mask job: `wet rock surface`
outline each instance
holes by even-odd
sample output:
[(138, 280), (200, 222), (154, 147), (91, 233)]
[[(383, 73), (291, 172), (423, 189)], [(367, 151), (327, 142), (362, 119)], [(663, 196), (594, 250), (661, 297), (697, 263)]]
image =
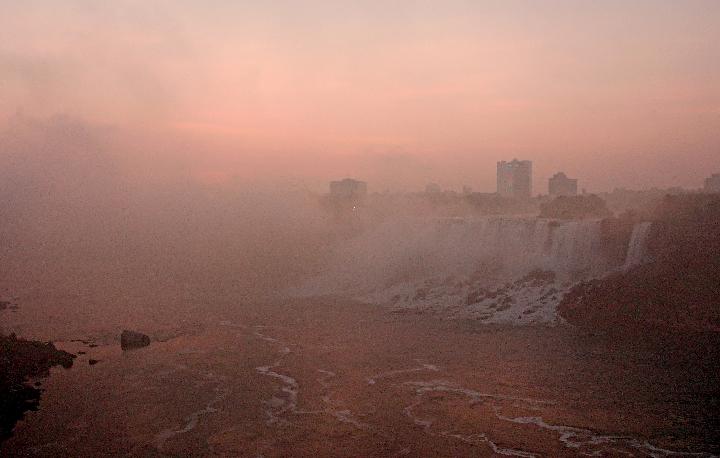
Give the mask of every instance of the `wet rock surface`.
[(456, 319), (472, 319), (486, 323), (522, 325), (531, 324), (541, 324), (552, 325), (561, 323), (555, 312), (557, 304), (568, 289), (569, 283), (559, 280), (555, 272), (539, 269), (535, 269), (515, 279), (503, 282), (485, 280), (482, 275), (460, 276), (427, 280), (419, 286), (410, 285), (406, 290), (392, 296), (388, 301), (394, 313), (428, 313), (438, 316)]
[(1, 299), (0, 302), (0, 311), (6, 310), (10, 310), (12, 312), (16, 312), (19, 308), (19, 307), (14, 301), (10, 300)]
[(130, 350), (145, 347), (150, 345), (150, 337), (140, 332), (125, 330), (121, 334), (121, 348), (124, 350)]
[(0, 335), (0, 443), (9, 437), (16, 422), (21, 419), (27, 410), (38, 410), (41, 392), (38, 381), (32, 384), (29, 379), (36, 377), (46, 377), (51, 367), (59, 365), (66, 368), (72, 367), (74, 355), (58, 349), (50, 342), (41, 342), (22, 339), (12, 334), (8, 336)]
[(567, 294), (558, 307), (559, 314), (571, 323), (589, 329), (632, 335), (642, 338), (648, 331), (667, 332), (720, 332), (720, 232), (720, 198), (706, 195), (690, 196), (668, 196), (654, 212), (648, 238), (649, 262), (615, 273), (604, 278), (585, 281), (576, 286)]

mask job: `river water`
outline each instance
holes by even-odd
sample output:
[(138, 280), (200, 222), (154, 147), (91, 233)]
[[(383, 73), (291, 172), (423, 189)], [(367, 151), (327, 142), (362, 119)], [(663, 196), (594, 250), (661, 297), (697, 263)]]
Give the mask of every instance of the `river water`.
[(97, 347), (80, 342), (58, 342), (58, 346), (74, 352), (83, 351), (71, 370), (55, 369), (45, 383), (40, 411), (30, 412), (0, 449), (1, 456), (238, 456), (257, 457), (320, 456), (360, 457), (383, 456), (710, 456), (719, 453), (717, 342), (699, 338), (660, 344), (645, 341), (639, 344), (585, 334), (568, 326), (503, 327), (483, 325), (470, 320), (444, 320), (434, 315), (392, 313), (383, 307), (329, 298), (239, 304), (230, 311), (208, 313), (195, 325), (152, 335), (157, 339), (147, 348), (122, 353), (116, 340), (97, 338)]

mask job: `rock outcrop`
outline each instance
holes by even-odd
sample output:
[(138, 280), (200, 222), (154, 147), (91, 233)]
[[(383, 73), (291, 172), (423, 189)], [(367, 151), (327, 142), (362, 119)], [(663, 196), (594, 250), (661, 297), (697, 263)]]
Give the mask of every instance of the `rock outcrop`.
[(50, 342), (31, 341), (18, 338), (13, 334), (8, 336), (0, 335), (0, 442), (9, 437), (16, 422), (22, 418), (27, 410), (37, 410), (39, 403), (41, 390), (29, 384), (29, 377), (46, 377), (51, 367), (58, 365), (68, 368), (73, 364), (74, 355), (58, 349)]
[(582, 283), (573, 288), (560, 303), (558, 311), (568, 322), (589, 329), (640, 334), (649, 331), (674, 332), (720, 332), (720, 197), (707, 195), (687, 195), (683, 196), (667, 196), (654, 212), (647, 244), (648, 256), (651, 262), (633, 267), (624, 272), (618, 272), (607, 277)]
[(140, 348), (148, 346), (150, 343), (150, 337), (140, 332), (125, 330), (121, 333), (121, 348), (124, 350), (128, 350)]

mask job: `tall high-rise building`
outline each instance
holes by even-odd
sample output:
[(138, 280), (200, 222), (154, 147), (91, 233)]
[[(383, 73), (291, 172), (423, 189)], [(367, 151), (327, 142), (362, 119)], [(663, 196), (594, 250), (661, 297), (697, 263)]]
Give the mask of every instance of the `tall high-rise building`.
[(554, 197), (559, 196), (573, 196), (577, 195), (577, 179), (570, 179), (563, 172), (559, 172), (549, 179), (548, 186), (549, 195)]
[(497, 193), (502, 196), (520, 199), (526, 199), (531, 197), (532, 193), (532, 162), (527, 160), (520, 161), (514, 158), (511, 162), (501, 161), (497, 163)]

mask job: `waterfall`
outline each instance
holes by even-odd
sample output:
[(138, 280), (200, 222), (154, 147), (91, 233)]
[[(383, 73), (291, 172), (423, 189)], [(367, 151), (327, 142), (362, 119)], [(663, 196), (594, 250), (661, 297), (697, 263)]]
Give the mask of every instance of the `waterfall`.
[(607, 265), (601, 254), (600, 222), (595, 220), (575, 221), (555, 221), (533, 218), (487, 217), (476, 219), (453, 219), (452, 223), (440, 224), (437, 239), (429, 249), (433, 252), (428, 256), (437, 261), (444, 259), (449, 261), (468, 260), (472, 261), (491, 260), (501, 264), (507, 271), (522, 271), (533, 268), (539, 268), (565, 273), (584, 271), (603, 271)]
[(641, 222), (643, 223), (635, 224), (628, 247), (624, 268), (627, 269), (640, 264), (645, 260), (645, 248), (647, 239), (652, 223), (650, 222)]
[(385, 221), (360, 235), (339, 244), (327, 267), (327, 275), (318, 279), (319, 289), (370, 291), (383, 290), (397, 284), (435, 278), (450, 278), (455, 276), (474, 275), (480, 271), (510, 279), (534, 269), (550, 270), (561, 276), (582, 276), (603, 274), (613, 267), (602, 250), (601, 222), (597, 220), (563, 221), (526, 217), (491, 216), (475, 218), (399, 218)]

